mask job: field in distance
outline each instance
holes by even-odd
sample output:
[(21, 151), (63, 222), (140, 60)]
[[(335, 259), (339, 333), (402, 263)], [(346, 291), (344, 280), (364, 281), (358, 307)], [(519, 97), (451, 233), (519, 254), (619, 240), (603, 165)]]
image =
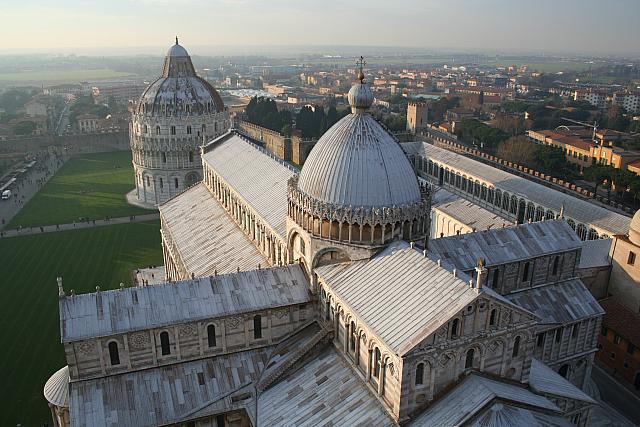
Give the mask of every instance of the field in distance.
[(50, 83), (74, 82), (81, 81), (118, 78), (131, 76), (131, 73), (117, 71), (104, 68), (106, 69), (88, 69), (66, 70), (56, 70), (46, 71), (46, 70), (14, 72), (10, 73), (0, 73), (0, 82), (27, 82)]
[(20, 226), (24, 227), (70, 223), (80, 218), (95, 219), (102, 219), (106, 216), (121, 217), (154, 212), (129, 205), (124, 195), (134, 187), (134, 177), (130, 151), (115, 152), (77, 155), (71, 158), (25, 206), (11, 221), (6, 228), (11, 229)]
[(102, 290), (118, 289), (120, 281), (128, 285), (132, 284), (131, 269), (163, 264), (158, 221), (152, 221), (50, 233), (39, 235), (0, 239), (0, 257), (3, 261), (3, 273), (0, 282), (0, 320), (4, 326), (0, 334), (4, 349), (0, 354), (0, 373), (3, 385), (0, 389), (0, 399), (8, 403), (0, 413), (0, 426), (41, 426), (46, 422), (51, 424), (51, 414), (42, 393), (45, 382), (53, 373), (65, 365), (64, 350), (60, 342), (58, 303), (56, 276), (62, 276), (67, 293), (74, 288), (77, 294), (95, 291), (96, 285), (100, 285)]

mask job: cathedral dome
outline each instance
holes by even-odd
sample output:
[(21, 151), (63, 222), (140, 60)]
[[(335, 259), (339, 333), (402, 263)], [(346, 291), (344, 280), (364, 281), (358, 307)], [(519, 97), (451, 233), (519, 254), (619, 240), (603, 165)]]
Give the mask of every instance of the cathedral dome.
[(629, 238), (634, 245), (640, 246), (640, 209), (634, 215), (630, 224), (629, 233)]
[(365, 110), (373, 103), (373, 96), (368, 86), (363, 82), (364, 76), (359, 74), (360, 81), (351, 88), (348, 97), (353, 113), (345, 117), (329, 129), (318, 141), (304, 164), (298, 179), (298, 190), (318, 201), (335, 205), (359, 207), (390, 207), (410, 204), (421, 201), (421, 191), (414, 171), (404, 152), (394, 138)]
[(168, 51), (164, 61), (163, 75), (150, 84), (143, 93), (136, 107), (136, 113), (151, 116), (181, 116), (213, 114), (224, 110), (224, 104), (219, 94), (213, 86), (198, 76), (186, 49), (179, 44), (176, 37), (176, 43)]

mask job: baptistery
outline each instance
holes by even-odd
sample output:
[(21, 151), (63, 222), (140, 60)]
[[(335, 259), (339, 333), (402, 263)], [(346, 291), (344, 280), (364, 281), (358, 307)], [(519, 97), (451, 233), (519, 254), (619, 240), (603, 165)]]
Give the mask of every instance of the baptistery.
[(200, 147), (205, 143), (227, 132), (230, 126), (229, 115), (217, 90), (207, 81), (197, 75), (191, 59), (185, 48), (179, 44), (176, 37), (176, 42), (168, 51), (165, 58), (162, 74), (147, 87), (132, 111), (132, 118), (130, 128), (130, 144), (133, 156), (137, 196), (140, 201), (156, 205), (166, 201), (202, 179), (202, 165), (200, 155)]

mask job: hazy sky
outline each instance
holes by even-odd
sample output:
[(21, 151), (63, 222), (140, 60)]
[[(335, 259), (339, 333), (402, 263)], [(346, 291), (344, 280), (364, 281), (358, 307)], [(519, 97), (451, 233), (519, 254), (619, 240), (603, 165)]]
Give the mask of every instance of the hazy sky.
[(0, 0), (0, 50), (5, 53), (11, 50), (42, 50), (82, 48), (135, 48), (142, 47), (152, 54), (162, 54), (177, 33), (186, 47), (232, 45), (353, 45), (416, 47), (430, 49), (446, 49), (515, 52), (640, 54), (640, 0), (366, 0), (96, 0)]

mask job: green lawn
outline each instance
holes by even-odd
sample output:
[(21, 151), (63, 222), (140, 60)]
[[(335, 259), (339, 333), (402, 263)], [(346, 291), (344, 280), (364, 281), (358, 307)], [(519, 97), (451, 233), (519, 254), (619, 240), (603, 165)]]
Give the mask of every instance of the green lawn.
[(20, 226), (32, 226), (70, 223), (81, 217), (92, 219), (101, 219), (108, 215), (112, 217), (119, 217), (153, 212), (132, 206), (126, 202), (125, 194), (135, 187), (130, 151), (113, 152), (81, 155), (71, 158), (58, 172), (26, 205), (11, 221), (6, 228), (10, 229)]
[(107, 79), (130, 76), (130, 73), (117, 71), (109, 69), (78, 69), (74, 70), (62, 70), (40, 71), (25, 71), (13, 73), (0, 73), (0, 82), (74, 82), (86, 80)]
[(51, 425), (50, 412), (42, 394), (44, 384), (50, 375), (65, 365), (64, 350), (60, 342), (58, 304), (56, 277), (62, 275), (66, 292), (75, 289), (77, 294), (93, 291), (98, 283), (104, 290), (117, 288), (120, 282), (131, 284), (131, 272), (134, 268), (163, 264), (158, 220), (149, 222), (126, 224), (5, 239), (0, 239), (0, 257), (4, 271), (0, 280), (0, 319), (2, 326), (0, 334), (3, 349), (0, 353), (0, 376), (2, 383), (0, 390), (0, 401), (6, 402), (0, 414), (0, 426), (41, 426), (45, 421)]

